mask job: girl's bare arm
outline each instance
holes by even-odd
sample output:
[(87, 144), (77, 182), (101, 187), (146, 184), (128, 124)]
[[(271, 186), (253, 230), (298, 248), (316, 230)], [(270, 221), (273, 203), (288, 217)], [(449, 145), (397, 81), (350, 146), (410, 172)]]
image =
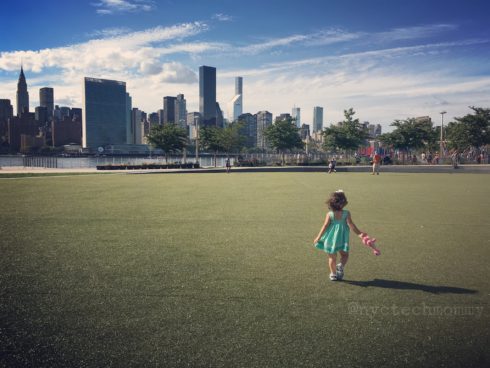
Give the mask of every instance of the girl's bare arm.
[(317, 243), (321, 237), (324, 232), (325, 232), (328, 227), (330, 223), (330, 218), (328, 212), (327, 214), (324, 223), (317, 237), (315, 238), (314, 243)]
[(352, 220), (350, 212), (349, 212), (346, 221), (347, 219), (347, 223), (350, 229), (359, 236), (360, 235), (364, 234), (363, 232), (359, 230)]

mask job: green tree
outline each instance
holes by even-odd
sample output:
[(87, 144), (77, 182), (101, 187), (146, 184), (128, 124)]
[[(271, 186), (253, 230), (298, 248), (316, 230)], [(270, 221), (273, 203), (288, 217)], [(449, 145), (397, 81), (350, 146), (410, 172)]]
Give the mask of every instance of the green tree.
[(283, 166), (285, 163), (285, 152), (295, 149), (303, 149), (304, 145), (299, 134), (299, 130), (291, 120), (292, 119), (283, 119), (276, 122), (265, 129), (264, 134), (268, 143), (269, 143), (271, 147), (281, 154), (282, 162)]
[(338, 150), (352, 151), (356, 150), (361, 146), (365, 145), (368, 137), (368, 133), (366, 127), (359, 123), (359, 119), (354, 119), (355, 112), (352, 107), (348, 110), (344, 110), (344, 120), (335, 125), (325, 128), (322, 133), (324, 137), (324, 148), (327, 150), (337, 151)]
[(460, 118), (455, 118), (456, 122), (450, 122), (447, 127), (446, 136), (449, 148), (456, 149), (462, 151), (472, 147), (478, 148), (490, 143), (489, 133), (490, 117), (490, 109), (486, 108), (470, 107), (474, 113), (466, 115)]
[(214, 126), (206, 126), (199, 129), (199, 144), (203, 150), (212, 151), (214, 155), (214, 166), (217, 166), (216, 160), (218, 152), (224, 150), (221, 137), (221, 128)]
[(243, 129), (243, 123), (234, 123), (229, 125), (222, 129), (218, 137), (221, 142), (221, 145), (224, 151), (228, 154), (233, 151), (239, 151), (244, 145), (246, 138), (242, 133)]
[(164, 150), (166, 162), (168, 163), (168, 157), (170, 153), (176, 153), (182, 151), (186, 147), (187, 143), (187, 131), (184, 129), (174, 124), (167, 124), (163, 125), (156, 125), (152, 126), (149, 134), (147, 137), (148, 142), (154, 147)]
[(241, 134), (242, 124), (235, 123), (222, 128), (216, 127), (214, 126), (204, 127), (200, 129), (200, 144), (202, 149), (212, 151), (214, 154), (214, 166), (216, 167), (217, 156), (218, 152), (225, 152), (228, 154), (233, 151), (238, 150), (242, 147), (245, 137)]
[(433, 148), (435, 143), (437, 140), (437, 135), (436, 131), (433, 127), (432, 123), (429, 119), (425, 120), (412, 118), (408, 118), (405, 120), (396, 120), (390, 125), (396, 128), (392, 132), (383, 134), (379, 138), (379, 140), (386, 145), (402, 151), (408, 153), (412, 150), (424, 149), (429, 149)]

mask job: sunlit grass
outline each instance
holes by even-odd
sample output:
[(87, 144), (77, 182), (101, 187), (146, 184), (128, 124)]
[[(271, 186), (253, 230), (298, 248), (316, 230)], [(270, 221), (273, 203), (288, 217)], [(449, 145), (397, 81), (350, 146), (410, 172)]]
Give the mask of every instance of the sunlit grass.
[[(350, 173), (325, 174), (319, 173), (225, 173), (221, 174), (149, 175), (102, 175), (0, 180), (1, 226), (1, 362), (7, 366), (121, 366), (204, 367), (435, 366), (475, 366), (488, 360), (489, 292), (488, 263), (489, 251), (489, 175), (427, 174), (383, 174), (379, 176)], [(354, 237), (345, 282), (329, 282), (325, 255), (311, 245), (324, 219), (328, 193), (341, 188), (346, 192), (352, 217), (359, 228), (378, 238), (382, 256), (376, 257)], [(465, 307), (465, 315), (450, 313)]]

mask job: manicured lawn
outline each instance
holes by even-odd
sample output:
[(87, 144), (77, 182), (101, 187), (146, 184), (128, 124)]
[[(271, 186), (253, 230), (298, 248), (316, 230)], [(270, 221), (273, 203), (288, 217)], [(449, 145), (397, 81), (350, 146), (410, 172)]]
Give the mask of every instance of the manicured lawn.
[[(324, 174), (320, 173), (225, 173), (221, 174), (145, 175), (103, 175), (0, 179), (1, 272), (0, 277), (0, 366), (71, 367), (360, 367), (413, 366), (426, 367), (482, 367), (490, 363), (490, 283), (488, 262), (490, 254), (490, 176), (465, 174), (383, 174), (379, 176), (351, 173)], [(382, 256), (376, 257), (354, 237), (344, 282), (329, 282), (325, 254), (313, 248), (312, 242), (323, 222), (328, 193), (340, 188), (346, 192), (352, 216), (359, 228), (378, 238)]]

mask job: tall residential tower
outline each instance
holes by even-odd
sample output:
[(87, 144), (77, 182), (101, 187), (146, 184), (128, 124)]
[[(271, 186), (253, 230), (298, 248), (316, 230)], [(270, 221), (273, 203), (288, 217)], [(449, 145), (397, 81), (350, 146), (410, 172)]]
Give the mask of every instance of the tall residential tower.
[(296, 125), (297, 128), (301, 128), (301, 121), (300, 108), (298, 107), (294, 107), (292, 110), (292, 115), (293, 121)]
[(53, 88), (48, 87), (44, 87), (39, 90), (40, 105), (41, 107), (45, 107), (47, 111), (47, 117), (48, 121), (52, 121), (53, 119), (54, 105), (54, 92)]
[(228, 113), (228, 117), (232, 122), (238, 120), (239, 115), (242, 115), (243, 109), (243, 77), (235, 77), (235, 94), (231, 101), (230, 101), (228, 109), (229, 109)]
[(201, 123), (205, 126), (215, 126), (217, 118), (216, 101), (216, 68), (208, 66), (201, 66), (199, 69), (199, 111), (201, 115)]
[(165, 96), (163, 99), (163, 109), (164, 113), (163, 118), (163, 124), (176, 124), (175, 108), (176, 102), (176, 97), (172, 96)]
[(313, 117), (313, 132), (321, 132), (323, 129), (323, 107), (320, 107), (316, 106), (315, 108), (314, 106)]
[(183, 94), (178, 94), (175, 101), (175, 123), (179, 125), (180, 127), (185, 128), (186, 128), (187, 124), (187, 116), (186, 99), (185, 99)]

